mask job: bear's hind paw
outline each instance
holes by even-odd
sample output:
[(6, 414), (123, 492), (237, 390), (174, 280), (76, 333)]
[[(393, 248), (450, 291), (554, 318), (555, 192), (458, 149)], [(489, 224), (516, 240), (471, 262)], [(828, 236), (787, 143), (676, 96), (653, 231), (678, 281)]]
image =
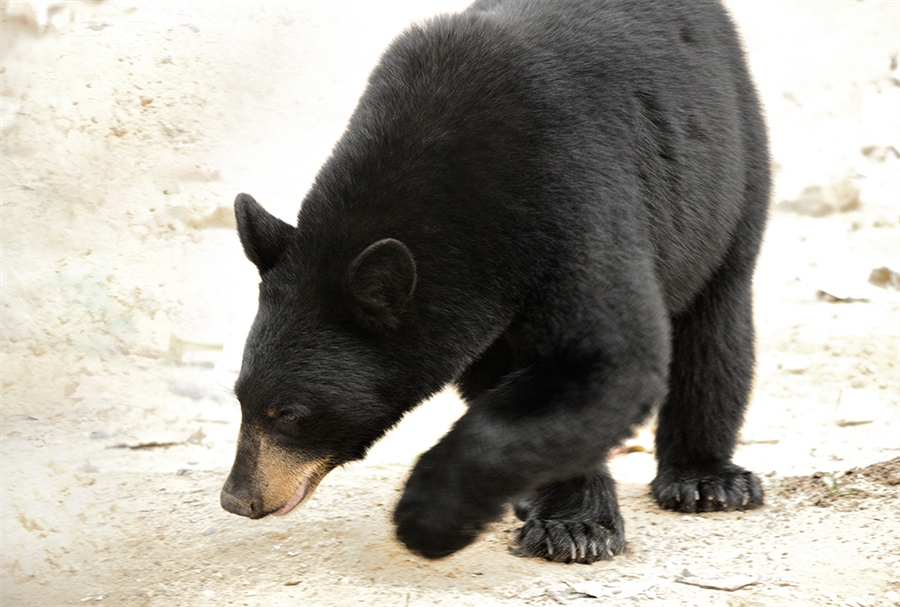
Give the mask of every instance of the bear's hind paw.
[(579, 521), (531, 519), (518, 531), (518, 542), (523, 556), (538, 557), (555, 562), (589, 564), (599, 560), (609, 560), (625, 551), (626, 545), (623, 534), (611, 531), (596, 523)]

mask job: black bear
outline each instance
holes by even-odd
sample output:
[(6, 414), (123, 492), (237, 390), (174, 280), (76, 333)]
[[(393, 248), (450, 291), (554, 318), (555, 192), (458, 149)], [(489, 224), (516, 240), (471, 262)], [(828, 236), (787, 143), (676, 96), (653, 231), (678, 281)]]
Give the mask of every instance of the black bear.
[(330, 469), (362, 456), (404, 414), (449, 383), (455, 385), (469, 407), (445, 437), (418, 460), (393, 515), (398, 537), (413, 552), (436, 559), (464, 548), (511, 503), (524, 523), (516, 536), (522, 553), (561, 562), (607, 560), (625, 549), (624, 526), (604, 457), (656, 409), (658, 473), (650, 488), (661, 507), (684, 512), (752, 508), (763, 503), (759, 479), (731, 462), (755, 366), (750, 284), (767, 215), (770, 181), (766, 130), (735, 28), (718, 0), (479, 0), (465, 11), (411, 27), (391, 44), (372, 74), (349, 124), (302, 202), (296, 228), (274, 218), (245, 193), (234, 201), (241, 244), (261, 274), (258, 315), (250, 332), (235, 390), (243, 411), (236, 460), (220, 497), (224, 509), (253, 518), (284, 514), (308, 498)]

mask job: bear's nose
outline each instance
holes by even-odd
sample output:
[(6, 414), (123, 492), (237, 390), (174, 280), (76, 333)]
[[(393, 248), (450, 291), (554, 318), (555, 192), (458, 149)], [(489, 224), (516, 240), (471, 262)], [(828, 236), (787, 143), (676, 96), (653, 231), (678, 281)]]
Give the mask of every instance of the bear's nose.
[(228, 492), (226, 488), (223, 488), (220, 495), (220, 504), (225, 510), (234, 514), (251, 518), (262, 518), (262, 509), (261, 500), (257, 498), (245, 497), (241, 497)]

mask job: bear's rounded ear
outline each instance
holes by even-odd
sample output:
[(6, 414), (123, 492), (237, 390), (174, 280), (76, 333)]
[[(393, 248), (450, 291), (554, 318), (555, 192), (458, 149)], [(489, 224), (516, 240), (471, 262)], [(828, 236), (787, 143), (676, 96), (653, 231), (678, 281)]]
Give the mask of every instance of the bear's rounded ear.
[(369, 246), (355, 258), (349, 267), (347, 280), (348, 290), (355, 303), (357, 315), (362, 322), (371, 328), (386, 329), (396, 329), (400, 324), (416, 285), (416, 265), (412, 254), (406, 245), (397, 240), (388, 238), (380, 240)]
[(234, 207), (239, 237), (247, 258), (256, 265), (261, 275), (272, 268), (287, 245), (294, 228), (290, 225), (267, 212), (254, 198), (247, 194), (241, 193), (235, 199)]

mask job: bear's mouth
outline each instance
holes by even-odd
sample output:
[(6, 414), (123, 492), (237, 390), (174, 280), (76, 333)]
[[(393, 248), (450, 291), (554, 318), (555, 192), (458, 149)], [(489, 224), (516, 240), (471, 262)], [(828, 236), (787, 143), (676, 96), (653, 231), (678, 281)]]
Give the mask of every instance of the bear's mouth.
[(297, 490), (285, 504), (270, 514), (277, 517), (283, 516), (291, 512), (298, 506), (305, 502), (310, 498), (321, 481), (334, 467), (327, 462), (320, 462), (312, 466), (298, 477), (299, 485)]

